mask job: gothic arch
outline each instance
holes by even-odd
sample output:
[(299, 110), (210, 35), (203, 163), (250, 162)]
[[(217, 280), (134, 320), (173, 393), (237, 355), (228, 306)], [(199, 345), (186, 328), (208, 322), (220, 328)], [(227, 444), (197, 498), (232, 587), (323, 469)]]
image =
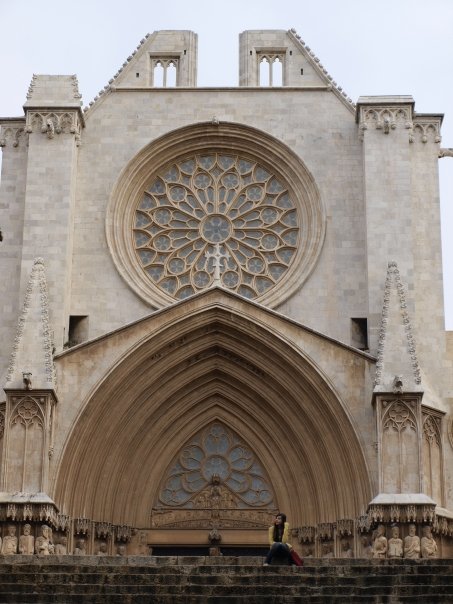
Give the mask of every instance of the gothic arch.
[(269, 477), (276, 495), (277, 505), (288, 512), (295, 524), (310, 524), (360, 515), (371, 498), (370, 480), (363, 452), (350, 416), (330, 383), (308, 356), (268, 328), (262, 320), (254, 322), (231, 308), (211, 305), (198, 312), (189, 312), (192, 302), (186, 301), (188, 314), (165, 329), (144, 336), (98, 385), (87, 399), (69, 437), (60, 462), (55, 491), (55, 500), (65, 513), (105, 521), (143, 526), (149, 525), (150, 511), (164, 473), (183, 445), (203, 427), (217, 420), (232, 428), (245, 442), (249, 442)]

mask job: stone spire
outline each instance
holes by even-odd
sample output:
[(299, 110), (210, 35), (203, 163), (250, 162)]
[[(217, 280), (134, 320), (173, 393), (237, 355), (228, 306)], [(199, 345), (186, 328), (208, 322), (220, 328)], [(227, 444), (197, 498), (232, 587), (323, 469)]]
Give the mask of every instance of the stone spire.
[(418, 363), (414, 338), (407, 309), (405, 289), (401, 281), (400, 274), (396, 262), (389, 262), (385, 286), (384, 299), (378, 349), (376, 372), (374, 384), (374, 392), (418, 392), (422, 391), (420, 369)]
[(49, 322), (47, 287), (43, 258), (36, 258), (30, 276), (25, 296), (22, 312), (19, 318), (17, 331), (6, 377), (5, 389), (32, 389), (55, 390), (55, 370), (53, 360), (53, 346)]

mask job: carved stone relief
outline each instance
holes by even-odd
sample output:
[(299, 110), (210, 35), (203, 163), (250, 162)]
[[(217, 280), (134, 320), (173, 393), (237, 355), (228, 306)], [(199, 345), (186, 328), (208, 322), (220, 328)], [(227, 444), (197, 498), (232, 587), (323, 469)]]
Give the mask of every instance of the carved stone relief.
[(397, 399), (395, 400), (382, 400), (382, 437), (381, 457), (382, 469), (382, 492), (389, 493), (419, 492), (419, 462), (417, 408), (417, 400)]
[(399, 526), (394, 526), (391, 530), (391, 537), (388, 541), (388, 550), (387, 552), (388, 558), (401, 558), (403, 555), (403, 542), (399, 535)]
[(418, 117), (414, 122), (413, 129), (409, 139), (411, 143), (416, 142), (429, 143), (427, 142), (438, 143), (441, 141), (440, 130), (440, 123), (439, 119), (427, 120), (422, 120)]
[(35, 553), (42, 556), (50, 555), (54, 553), (54, 546), (52, 540), (52, 532), (49, 526), (43, 525), (41, 528), (41, 534), (35, 541)]
[(437, 415), (425, 411), (423, 414), (423, 456), (424, 486), (425, 492), (439, 505), (443, 505), (442, 486), (442, 462), (441, 417)]
[(3, 537), (3, 541), (1, 545), (1, 555), (12, 555), (17, 553), (18, 546), (18, 542), (16, 534), (16, 527), (12, 524), (8, 526), (8, 534)]
[(413, 523), (409, 527), (409, 534), (405, 537), (404, 542), (404, 558), (413, 559), (418, 559), (420, 556), (420, 539), (416, 533), (416, 527)]
[(381, 559), (382, 558), (386, 558), (387, 554), (388, 543), (385, 534), (385, 526), (381, 524), (377, 527), (376, 535), (373, 542), (373, 558)]
[(274, 508), (274, 496), (268, 479), (261, 465), (247, 445), (240, 440), (238, 436), (219, 422), (214, 422), (196, 435), (182, 450), (171, 466), (160, 490), (158, 500), (152, 510), (152, 527), (172, 527), (183, 526), (192, 528), (209, 526), (219, 528), (269, 526)]
[(23, 145), (27, 138), (25, 134), (25, 130), (23, 126), (0, 126), (0, 147), (6, 147), (11, 145), (12, 147), (16, 148)]
[(12, 397), (11, 406), (11, 413), (9, 425), (9, 439), (8, 456), (21, 460), (21, 469), (16, 465), (8, 475), (8, 490), (17, 491), (40, 492), (42, 489), (43, 457), (45, 435), (44, 434), (45, 424), (44, 407), (45, 397), (32, 397), (28, 395), (22, 398), (18, 397)]
[(388, 134), (397, 128), (404, 128), (411, 131), (412, 125), (412, 110), (410, 106), (401, 106), (365, 107), (361, 106), (360, 109), (359, 127), (360, 139), (363, 140), (364, 135), (364, 131), (372, 128), (377, 130), (381, 130), (383, 134)]
[(76, 144), (80, 145), (80, 137), (82, 125), (78, 111), (63, 111), (41, 112), (35, 112), (27, 111), (26, 118), (25, 132), (29, 134), (35, 132), (40, 132), (46, 135), (48, 139), (53, 139), (56, 134), (69, 133), (75, 135)]
[(26, 555), (31, 555), (35, 552), (34, 545), (34, 537), (31, 533), (31, 525), (27, 523), (23, 528), (23, 534), (19, 538), (19, 553)]
[(438, 553), (437, 545), (432, 535), (431, 529), (428, 525), (423, 528), (423, 536), (421, 540), (421, 558), (438, 558)]

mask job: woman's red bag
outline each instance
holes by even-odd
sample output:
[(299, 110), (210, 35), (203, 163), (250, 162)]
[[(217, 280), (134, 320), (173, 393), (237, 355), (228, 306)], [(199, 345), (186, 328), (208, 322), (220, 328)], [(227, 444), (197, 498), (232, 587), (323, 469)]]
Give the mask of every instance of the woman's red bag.
[(290, 551), (290, 555), (293, 563), (297, 566), (303, 567), (303, 561), (298, 554), (294, 549), (291, 549)]

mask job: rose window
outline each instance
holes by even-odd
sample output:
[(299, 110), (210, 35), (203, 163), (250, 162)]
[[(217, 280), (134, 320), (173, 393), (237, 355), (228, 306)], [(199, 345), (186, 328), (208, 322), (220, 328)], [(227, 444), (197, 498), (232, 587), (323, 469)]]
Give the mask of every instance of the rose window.
[(219, 485), (219, 493), (223, 493), (223, 500), (227, 499), (224, 492), (229, 493), (234, 500), (235, 508), (256, 508), (271, 507), (275, 504), (273, 494), (269, 481), (261, 464), (247, 445), (234, 433), (219, 422), (215, 422), (192, 439), (182, 450), (171, 466), (160, 492), (157, 507), (166, 506), (188, 508), (197, 508), (200, 496), (214, 482)]
[(272, 289), (286, 274), (295, 256), (299, 240), (300, 218), (291, 194), (282, 179), (257, 162), (235, 155), (212, 153), (193, 156), (172, 164), (158, 173), (151, 179), (134, 211), (133, 239), (136, 257), (146, 279), (165, 294), (177, 299), (183, 299), (214, 284), (219, 284), (249, 299), (258, 298)]

